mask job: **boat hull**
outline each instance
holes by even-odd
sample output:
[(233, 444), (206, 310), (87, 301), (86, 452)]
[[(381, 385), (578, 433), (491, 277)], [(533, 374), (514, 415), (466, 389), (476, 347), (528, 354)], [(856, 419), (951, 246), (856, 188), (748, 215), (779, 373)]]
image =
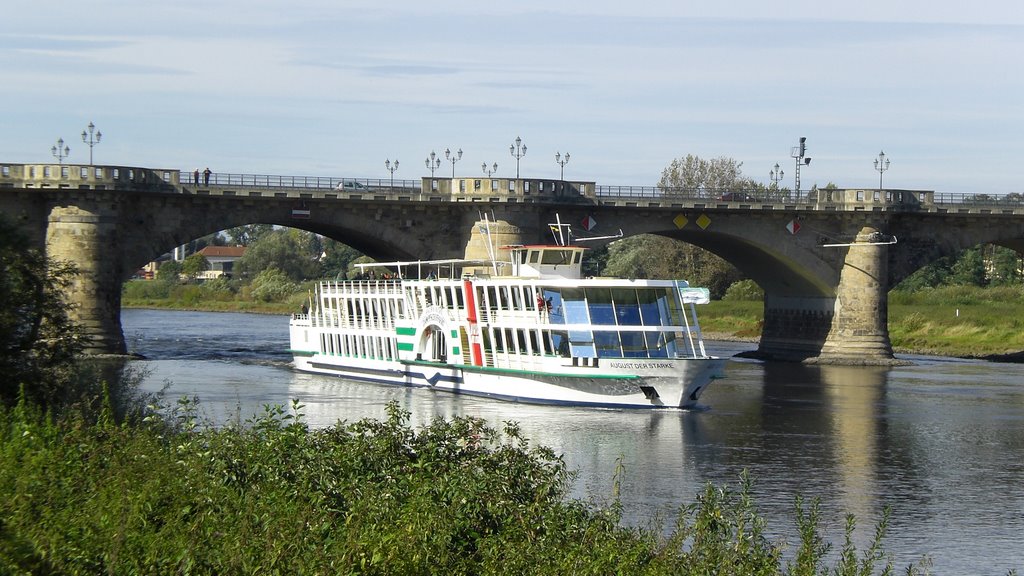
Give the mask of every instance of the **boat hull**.
[(601, 407), (642, 408), (692, 408), (698, 406), (698, 401), (705, 388), (715, 379), (723, 377), (725, 359), (715, 357), (664, 359), (658, 362), (614, 361), (598, 373), (592, 368), (580, 368), (563, 372), (526, 372), (421, 361), (390, 361), (333, 357), (316, 353), (311, 355), (295, 354), (295, 369), (334, 376), (349, 380), (424, 388), (523, 403)]

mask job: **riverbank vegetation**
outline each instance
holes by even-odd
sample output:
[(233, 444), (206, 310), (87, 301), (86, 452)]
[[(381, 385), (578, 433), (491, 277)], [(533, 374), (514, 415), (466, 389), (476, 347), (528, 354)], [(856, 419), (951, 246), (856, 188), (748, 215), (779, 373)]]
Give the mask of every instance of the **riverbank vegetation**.
[(797, 531), (792, 546), (768, 537), (768, 528), (751, 497), (751, 480), (744, 477), (734, 487), (706, 487), (692, 503), (681, 507), (673, 526), (623, 527), (618, 503), (589, 503), (567, 497), (572, 477), (560, 457), (546, 447), (531, 445), (510, 422), (500, 432), (473, 418), (438, 419), (415, 430), (408, 425), (409, 414), (390, 404), (384, 417), (311, 430), (303, 422), (299, 403), (288, 412), (278, 407), (244, 423), (217, 429), (197, 423), (194, 404), (184, 401), (169, 413), (170, 422), (153, 417), (118, 423), (105, 411), (93, 420), (71, 411), (56, 419), (24, 402), (0, 410), (0, 572), (12, 574), (250, 574), (843, 574), (888, 573), (892, 567), (882, 547), (889, 517), (884, 513), (867, 548), (859, 552), (851, 542), (856, 522), (849, 517), (841, 548), (831, 550), (815, 503), (794, 502)]

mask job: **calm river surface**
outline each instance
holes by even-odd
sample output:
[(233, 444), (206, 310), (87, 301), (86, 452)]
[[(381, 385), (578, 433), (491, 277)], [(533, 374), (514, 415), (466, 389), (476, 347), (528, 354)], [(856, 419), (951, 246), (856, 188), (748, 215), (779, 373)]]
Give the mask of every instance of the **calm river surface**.
[[(827, 537), (840, 547), (845, 513), (858, 517), (857, 543), (863, 545), (885, 505), (892, 506), (891, 529), (884, 543), (899, 569), (928, 556), (934, 574), (1006, 574), (1009, 569), (1024, 571), (1024, 365), (913, 356), (914, 365), (890, 369), (806, 366), (739, 360), (729, 363), (726, 380), (717, 381), (702, 397), (705, 411), (603, 410), (529, 406), (414, 389), (351, 383), (335, 378), (293, 372), (289, 364), (286, 316), (141, 310), (123, 310), (122, 320), (129, 349), (148, 358), (138, 362), (149, 370), (144, 389), (155, 392), (167, 384), (166, 400), (198, 395), (204, 415), (216, 423), (248, 419), (266, 404), (289, 405), (292, 398), (300, 398), (309, 425), (328, 426), (340, 419), (383, 418), (385, 404), (394, 399), (412, 413), (413, 424), (424, 424), (436, 416), (477, 416), (500, 428), (504, 420), (518, 421), (530, 440), (553, 447), (578, 474), (573, 496), (599, 502), (609, 499), (617, 460), (626, 468), (621, 492), (627, 523), (643, 525), (658, 517), (671, 520), (679, 505), (690, 503), (707, 482), (736, 487), (742, 470), (751, 471), (757, 504), (776, 537), (797, 544), (792, 503), (796, 495), (821, 498)], [(753, 346), (749, 344), (711, 342), (710, 352), (726, 357)]]

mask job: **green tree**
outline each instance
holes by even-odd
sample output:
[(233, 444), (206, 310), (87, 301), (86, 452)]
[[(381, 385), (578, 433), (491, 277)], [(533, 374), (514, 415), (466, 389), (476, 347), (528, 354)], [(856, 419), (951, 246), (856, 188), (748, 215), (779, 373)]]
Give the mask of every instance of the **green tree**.
[(358, 251), (344, 244), (328, 238), (324, 238), (322, 244), (324, 257), (321, 262), (324, 277), (330, 278), (349, 279), (349, 267), (355, 260), (363, 255)]
[(296, 282), (322, 277), (322, 270), (319, 259), (321, 252), (320, 240), (314, 234), (294, 229), (278, 229), (264, 235), (248, 247), (244, 254), (236, 264), (235, 269), (242, 277), (255, 278), (259, 273), (270, 268), (276, 268), (291, 280)]
[(987, 284), (984, 258), (980, 247), (974, 247), (964, 251), (952, 266), (950, 275), (947, 280), (948, 284), (959, 285), (985, 286)]
[(252, 224), (230, 228), (224, 232), (233, 245), (248, 246), (254, 243), (264, 236), (273, 232), (273, 226), (269, 224)]
[(683, 158), (674, 159), (663, 171), (657, 186), (662, 189), (679, 189), (715, 198), (725, 192), (759, 190), (764, 186), (742, 175), (742, 163), (726, 156), (707, 160), (691, 154)]
[(203, 254), (195, 253), (185, 258), (181, 264), (181, 273), (187, 276), (191, 279), (195, 279), (202, 272), (209, 270), (210, 266), (209, 262)]
[(1000, 246), (992, 246), (993, 250), (991, 256), (991, 268), (992, 272), (990, 281), (992, 285), (1019, 285), (1021, 282), (1021, 255), (1012, 249)]
[(163, 282), (173, 283), (177, 283), (182, 272), (182, 264), (173, 260), (169, 260), (160, 264), (160, 265), (157, 271), (156, 279)]
[(0, 375), (0, 400), (9, 404), (16, 399), (23, 384), (27, 396), (45, 406), (49, 405), (72, 376), (75, 356), (83, 350), (83, 342), (80, 329), (69, 317), (70, 306), (60, 296), (70, 289), (72, 280), (77, 271), (73, 265), (54, 261), (46, 256), (0, 215), (0, 301), (4, 302), (0, 310)]
[(742, 279), (742, 274), (726, 261), (707, 251), (681, 241), (655, 235), (639, 235), (614, 242), (609, 246), (607, 262), (602, 275), (629, 278), (662, 279), (685, 279), (692, 285), (707, 287), (714, 298), (720, 298), (732, 283)]

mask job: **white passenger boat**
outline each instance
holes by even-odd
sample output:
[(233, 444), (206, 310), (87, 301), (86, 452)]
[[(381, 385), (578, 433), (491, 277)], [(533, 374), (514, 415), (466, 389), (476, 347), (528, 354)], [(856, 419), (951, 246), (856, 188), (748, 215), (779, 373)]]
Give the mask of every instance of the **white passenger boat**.
[[(557, 240), (555, 244), (506, 246), (506, 263), (488, 262), (489, 272), (480, 261), (436, 261), (373, 263), (394, 271), (394, 278), (321, 282), (310, 300), (308, 313), (293, 315), (290, 324), (290, 344), (297, 370), (338, 376), (350, 380), (414, 386), (520, 402), (613, 407), (693, 407), (712, 380), (723, 376), (724, 360), (706, 354), (696, 314), (696, 305), (709, 301), (707, 289), (689, 287), (685, 281), (581, 278), (581, 261), (586, 248)], [(503, 266), (510, 266), (511, 274), (501, 275)]]

